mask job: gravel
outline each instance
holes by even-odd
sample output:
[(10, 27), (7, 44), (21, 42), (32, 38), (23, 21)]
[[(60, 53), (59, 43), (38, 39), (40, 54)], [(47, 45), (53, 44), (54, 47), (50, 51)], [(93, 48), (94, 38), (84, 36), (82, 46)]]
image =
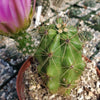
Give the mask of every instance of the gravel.
[[(93, 35), (93, 39), (90, 41), (88, 41), (84, 42), (83, 53), (83, 55), (87, 56), (88, 58), (94, 54), (97, 50), (96, 46), (98, 42), (99, 44), (100, 40), (100, 32), (98, 31), (94, 31), (96, 30), (92, 29), (86, 25), (85, 25), (83, 21), (81, 21), (80, 24), (81, 26), (79, 28), (79, 32), (86, 31), (92, 32), (90, 33)], [(99, 51), (98, 50), (98, 52), (99, 52)]]
[(13, 70), (13, 68), (7, 63), (0, 59), (0, 87), (4, 82), (5, 81), (11, 77), (16, 71), (17, 70)]
[[(87, 9), (94, 11), (98, 10), (99, 8), (100, 10), (100, 3), (95, 3), (97, 4), (93, 7), (87, 7)], [(87, 1), (85, 0), (81, 0), (78, 4), (78, 6), (84, 7), (84, 1)], [(95, 1), (96, 0), (94, 0), (94, 1)]]
[(0, 100), (18, 100), (18, 98), (16, 90), (16, 78), (13, 78), (9, 83), (0, 90)]

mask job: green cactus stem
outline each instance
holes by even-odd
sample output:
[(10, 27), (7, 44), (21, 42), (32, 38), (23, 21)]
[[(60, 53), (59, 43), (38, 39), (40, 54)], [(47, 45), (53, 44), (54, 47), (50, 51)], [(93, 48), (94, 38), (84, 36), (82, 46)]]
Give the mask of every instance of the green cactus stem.
[[(44, 35), (39, 47), (36, 53), (35, 54), (37, 60), (38, 58), (39, 63), (41, 66), (39, 67), (38, 66), (38, 71), (42, 69), (41, 68), (42, 65), (44, 60), (43, 58), (47, 55), (45, 55), (46, 50), (45, 52), (46, 49), (52, 41), (53, 37), (56, 35), (56, 31), (52, 29), (51, 28), (48, 32), (46, 31), (45, 30), (45, 35)], [(43, 57), (43, 55), (44, 55), (44, 56)]]
[[(65, 92), (66, 93), (70, 93), (71, 90), (75, 85), (72, 84), (76, 84), (76, 80), (80, 77), (84, 69), (85, 65), (84, 61), (82, 59), (82, 52), (81, 54), (82, 47), (82, 43), (79, 38), (77, 30), (78, 29), (72, 26), (67, 26), (62, 19), (63, 18), (57, 18), (56, 22), (55, 27), (47, 26), (43, 26), (38, 30), (42, 30), (40, 32), (42, 35), (43, 39), (42, 39), (38, 49), (37, 48), (37, 53), (36, 51), (35, 56), (39, 63), (38, 68), (39, 74), (40, 72), (42, 77), (44, 72), (45, 73), (47, 77), (48, 75), (47, 85), (50, 91), (50, 92), (54, 93), (61, 89), (60, 87), (62, 86), (66, 88), (67, 88)], [(45, 32), (46, 30), (46, 34)], [(47, 28), (48, 27), (50, 28)]]
[(19, 49), (17, 50), (25, 56), (32, 55), (34, 54), (34, 51), (36, 47), (34, 44), (35, 40), (34, 39), (33, 34), (29, 34), (26, 32), (19, 32), (19, 34), (14, 36), (15, 37), (11, 37), (15, 39), (17, 48)]
[(58, 87), (59, 89), (60, 83), (60, 77), (62, 69), (61, 68), (61, 48), (59, 47), (60, 45), (60, 34), (57, 34), (54, 39), (53, 41), (48, 49), (49, 59), (49, 63), (47, 67), (47, 74), (49, 77), (48, 84), (48, 88), (49, 88), (51, 92), (53, 92), (57, 91)]

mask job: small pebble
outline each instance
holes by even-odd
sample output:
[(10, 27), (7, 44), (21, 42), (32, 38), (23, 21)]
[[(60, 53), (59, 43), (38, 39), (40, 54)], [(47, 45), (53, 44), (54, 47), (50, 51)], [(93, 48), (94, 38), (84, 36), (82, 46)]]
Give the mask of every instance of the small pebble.
[(88, 100), (92, 98), (89, 96), (85, 96), (85, 99)]
[(33, 85), (29, 87), (29, 90), (33, 90), (37, 88), (35, 87), (37, 86)]
[(91, 92), (89, 92), (89, 96), (92, 97), (93, 97), (94, 94)]
[(80, 93), (84, 90), (81, 88), (79, 88), (77, 92), (78, 93)]

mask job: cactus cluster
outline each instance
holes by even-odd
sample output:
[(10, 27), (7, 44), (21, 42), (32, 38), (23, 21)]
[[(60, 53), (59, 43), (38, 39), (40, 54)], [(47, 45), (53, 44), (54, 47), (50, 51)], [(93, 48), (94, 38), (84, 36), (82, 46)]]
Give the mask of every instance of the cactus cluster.
[(42, 5), (43, 9), (42, 7), (42, 15), (45, 16), (47, 12), (50, 7), (50, 3), (49, 0), (43, 0)]
[(90, 41), (93, 37), (92, 33), (89, 31), (84, 31), (80, 33), (79, 36), (82, 42), (83, 41)]
[(100, 3), (100, 0), (96, 0), (96, 2)]
[(33, 55), (34, 51), (36, 47), (34, 44), (35, 40), (34, 39), (33, 34), (29, 34), (26, 32), (22, 33), (21, 31), (18, 35), (17, 37), (17, 35), (14, 37), (16, 41), (16, 45), (20, 53), (22, 53), (24, 56)]
[(50, 92), (54, 93), (61, 89), (61, 85), (62, 86), (66, 88), (64, 92), (65, 93), (70, 93), (71, 89), (75, 86), (76, 82), (76, 81), (80, 76), (81, 75), (83, 70), (84, 70), (85, 64), (83, 60), (82, 59), (82, 54), (81, 52), (82, 48), (82, 44), (80, 40), (78, 35), (77, 28), (76, 28), (72, 26), (67, 26), (65, 22), (61, 19), (63, 18), (57, 18), (56, 20), (56, 24), (54, 24), (47, 26), (43, 26), (39, 29), (42, 36), (41, 42), (35, 54), (35, 58), (36, 58), (39, 64), (37, 68), (38, 68), (38, 71), (42, 77), (47, 76), (48, 80), (46, 80), (47, 82), (47, 87), (49, 88)]
[(53, 5), (59, 7), (60, 7), (60, 6), (64, 0), (51, 0), (53, 1)]
[(81, 14), (82, 13), (80, 9), (76, 8), (73, 8), (72, 10), (71, 8), (69, 12), (70, 16), (76, 16)]
[(96, 25), (100, 25), (100, 15), (96, 15), (92, 18), (92, 22), (98, 24)]
[(85, 0), (84, 3), (85, 6), (90, 7), (95, 7), (96, 3), (96, 0)]

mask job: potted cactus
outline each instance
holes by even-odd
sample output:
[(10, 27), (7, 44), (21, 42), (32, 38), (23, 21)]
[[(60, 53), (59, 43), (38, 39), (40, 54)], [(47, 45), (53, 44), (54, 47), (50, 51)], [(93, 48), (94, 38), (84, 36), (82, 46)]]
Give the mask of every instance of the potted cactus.
[(39, 29), (40, 33), (41, 34), (43, 38), (34, 56), (37, 60), (39, 64), (38, 67), (38, 72), (42, 75), (40, 76), (45, 75), (42, 73), (45, 73), (48, 77), (47, 85), (50, 91), (50, 92), (55, 93), (61, 86), (68, 87), (65, 93), (70, 93), (70, 90), (74, 87), (75, 81), (79, 78), (82, 73), (83, 69), (84, 71), (85, 64), (83, 60), (82, 59), (82, 54), (81, 52), (82, 48), (82, 44), (80, 40), (77, 32), (77, 28), (76, 28), (72, 26), (67, 26), (66, 23), (63, 22), (62, 18), (57, 18), (56, 23), (56, 25), (53, 24), (48, 26), (43, 26)]
[[(24, 54), (26, 55), (30, 55), (34, 54), (34, 58), (38, 61), (38, 67), (37, 65), (38, 72), (41, 76), (43, 80), (47, 79), (46, 85), (51, 93), (55, 93), (63, 88), (60, 87), (64, 87), (66, 88), (64, 92), (64, 94), (69, 94), (72, 88), (75, 87), (76, 82), (81, 75), (84, 69), (85, 65), (84, 61), (82, 59), (82, 52), (81, 54), (82, 47), (82, 43), (79, 38), (77, 30), (78, 29), (72, 26), (67, 26), (63, 19), (61, 18), (57, 18), (55, 22), (55, 24), (52, 24), (47, 26), (43, 26), (39, 28), (39, 32), (42, 37), (41, 42), (37, 49), (33, 46), (35, 45), (34, 44), (33, 34), (25, 32), (30, 23), (30, 21), (34, 12), (36, 0), (34, 0), (34, 6), (32, 12), (31, 9), (31, 0), (26, 0), (26, 2), (21, 1), (23, 0), (16, 1), (10, 0), (5, 6), (3, 2), (3, 0), (1, 6), (3, 12), (5, 13), (1, 15), (2, 18), (0, 18), (2, 23), (0, 23), (0, 34), (7, 36), (9, 36), (14, 39), (16, 40), (18, 49)], [(30, 66), (32, 58), (29, 58), (24, 64), (20, 70), (18, 75), (17, 84), (17, 89), (18, 95), (22, 95), (19, 93), (24, 93), (23, 90), (23, 89), (21, 89), (21, 79), (18, 78), (23, 78), (23, 74), (27, 67), (28, 68)], [(7, 14), (3, 8), (4, 6), (9, 9)], [(22, 10), (19, 10), (18, 4), (19, 5)], [(36, 50), (35, 54), (34, 52), (34, 48), (36, 49)], [(25, 86), (23, 85), (22, 85), (22, 88)], [(19, 88), (20, 90), (22, 92), (19, 92)], [(19, 99), (21, 100), (20, 96)], [(9, 17), (6, 16), (10, 15), (9, 16)], [(14, 17), (15, 15), (16, 19)], [(10, 9), (13, 8), (15, 9)], [(17, 9), (17, 13), (16, 11)]]
[[(26, 30), (30, 23), (31, 18), (34, 13), (35, 5), (36, 0), (34, 0), (34, 6), (32, 11), (31, 4), (31, 0), (25, 0), (26, 2), (21, 1), (23, 0), (16, 1), (18, 0), (11, 0), (6, 3), (2, 2), (4, 1), (2, 0), (1, 7), (1, 12), (5, 12), (2, 14), (1, 13), (0, 22), (1, 20), (0, 27), (0, 34), (7, 36), (9, 36), (14, 39), (16, 40), (18, 49), (25, 55), (33, 55), (34, 53), (34, 58), (38, 61), (37, 70), (43, 81), (44, 80), (46, 83), (46, 85), (51, 93), (56, 93), (64, 88), (63, 94), (70, 94), (72, 88), (73, 89), (75, 87), (78, 79), (81, 75), (85, 67), (85, 63), (83, 59), (82, 61), (82, 43), (79, 38), (79, 33), (77, 32), (77, 28), (76, 28), (72, 26), (68, 26), (66, 22), (61, 18), (57, 18), (54, 24), (41, 26), (38, 30), (42, 38), (40, 43), (38, 47), (36, 48), (34, 45), (34, 43), (33, 34), (27, 32)], [(33, 60), (33, 59), (31, 56), (23, 65), (20, 70), (18, 75), (17, 82), (17, 90), (19, 98), (21, 100), (25, 99), (24, 94), (23, 75), (25, 71), (31, 64)], [(8, 13), (7, 14), (5, 10), (8, 9)], [(81, 13), (82, 12), (78, 11), (77, 14)], [(5, 9), (4, 10), (4, 5), (5, 7)], [(71, 13), (75, 13), (75, 10), (74, 12)], [(19, 7), (20, 4), (20, 9)], [(35, 53), (34, 51), (35, 48)]]

